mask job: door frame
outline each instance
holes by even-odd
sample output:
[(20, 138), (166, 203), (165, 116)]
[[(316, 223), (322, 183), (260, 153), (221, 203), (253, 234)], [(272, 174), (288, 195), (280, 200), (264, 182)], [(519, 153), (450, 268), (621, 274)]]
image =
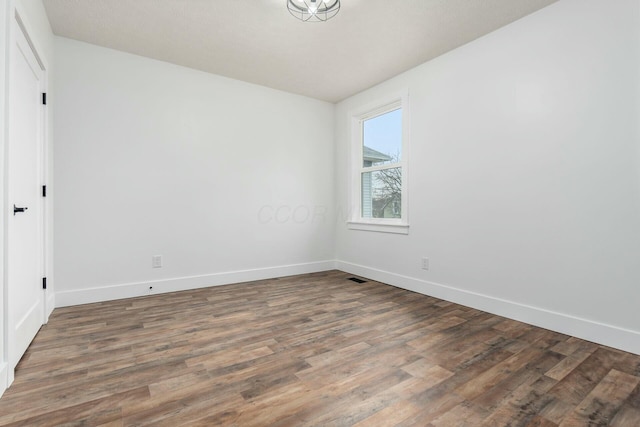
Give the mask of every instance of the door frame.
[[(4, 135), (0, 135), (0, 176), (3, 195), (1, 203), (2, 209), (0, 213), (3, 226), (1, 231), (2, 243), (0, 250), (0, 302), (2, 309), (0, 324), (0, 394), (14, 381), (14, 368), (9, 359), (14, 341), (13, 332), (15, 328), (15, 321), (12, 317), (10, 311), (8, 273), (8, 243), (9, 187), (10, 183), (9, 170), (9, 114), (11, 90), (11, 60), (15, 42), (15, 31), (22, 31), (42, 71), (41, 92), (48, 93), (48, 65), (39, 44), (31, 35), (35, 33), (19, 3), (9, 0), (1, 0), (0, 6), (5, 12), (6, 31), (3, 49), (0, 49), (0, 53), (4, 53), (4, 80), (0, 83), (4, 83), (4, 108), (0, 109), (4, 114), (0, 123), (4, 123)], [(38, 260), (43, 276), (47, 278), (47, 289), (43, 291), (43, 323), (46, 323), (55, 305), (51, 273), (52, 255), (52, 220), (51, 197), (41, 197), (41, 214), (39, 219), (41, 234)], [(41, 132), (38, 150), (38, 165), (41, 184), (49, 187), (51, 168), (50, 138), (49, 95), (46, 106), (42, 105)]]

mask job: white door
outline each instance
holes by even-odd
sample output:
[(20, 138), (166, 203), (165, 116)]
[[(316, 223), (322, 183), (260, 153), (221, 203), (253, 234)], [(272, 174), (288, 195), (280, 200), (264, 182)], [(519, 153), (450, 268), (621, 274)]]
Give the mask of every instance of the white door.
[(44, 321), (44, 292), (42, 288), (43, 231), (41, 185), (44, 108), (42, 104), (43, 72), (20, 26), (15, 22), (11, 48), (11, 61), (9, 95), (10, 99), (9, 119), (8, 168), (8, 262), (7, 266), (9, 319), (9, 360), (11, 368), (15, 367), (40, 328)]

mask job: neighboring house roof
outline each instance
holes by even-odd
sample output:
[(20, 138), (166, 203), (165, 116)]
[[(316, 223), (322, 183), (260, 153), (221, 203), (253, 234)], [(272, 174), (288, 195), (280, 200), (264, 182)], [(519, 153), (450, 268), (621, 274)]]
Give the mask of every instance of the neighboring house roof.
[(363, 146), (363, 160), (366, 161), (378, 162), (383, 161), (387, 161), (392, 160), (392, 157), (370, 148), (366, 146)]

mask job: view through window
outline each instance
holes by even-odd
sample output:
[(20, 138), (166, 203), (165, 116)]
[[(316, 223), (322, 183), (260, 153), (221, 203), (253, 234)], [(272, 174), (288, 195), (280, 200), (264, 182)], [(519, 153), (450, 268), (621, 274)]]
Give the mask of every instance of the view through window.
[(361, 183), (361, 218), (402, 218), (402, 135), (402, 108), (396, 108), (376, 116), (362, 120), (362, 160)]

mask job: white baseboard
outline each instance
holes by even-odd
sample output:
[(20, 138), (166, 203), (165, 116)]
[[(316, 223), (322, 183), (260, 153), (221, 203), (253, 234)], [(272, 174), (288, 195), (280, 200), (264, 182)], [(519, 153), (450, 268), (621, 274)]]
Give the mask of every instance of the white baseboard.
[[(55, 292), (56, 307), (61, 307), (148, 295), (260, 280), (325, 271), (336, 269), (408, 290), (442, 299), (547, 329), (640, 355), (640, 332), (566, 314), (452, 287), (343, 261), (323, 261), (318, 262), (212, 274), (106, 286), (78, 290)], [(2, 376), (0, 387), (7, 383)], [(5, 368), (3, 375), (7, 375)], [(150, 285), (154, 290), (149, 290)]]
[(0, 365), (0, 398), (9, 386), (8, 369), (8, 365), (7, 363), (3, 363), (1, 364)]
[(46, 297), (45, 314), (45, 318), (44, 320), (45, 324), (48, 323), (49, 317), (55, 308), (55, 292), (51, 291), (53, 292), (47, 292)]
[(326, 271), (335, 269), (335, 261), (321, 261), (308, 263), (264, 268), (175, 278), (107, 286), (102, 286), (77, 290), (63, 291), (56, 292), (55, 297), (56, 307), (62, 307), (149, 295), (223, 285), (282, 277)]
[(456, 303), (547, 329), (640, 355), (640, 332), (626, 329), (594, 321), (498, 298), (406, 276), (396, 274), (364, 266), (336, 260), (336, 269), (405, 289)]

